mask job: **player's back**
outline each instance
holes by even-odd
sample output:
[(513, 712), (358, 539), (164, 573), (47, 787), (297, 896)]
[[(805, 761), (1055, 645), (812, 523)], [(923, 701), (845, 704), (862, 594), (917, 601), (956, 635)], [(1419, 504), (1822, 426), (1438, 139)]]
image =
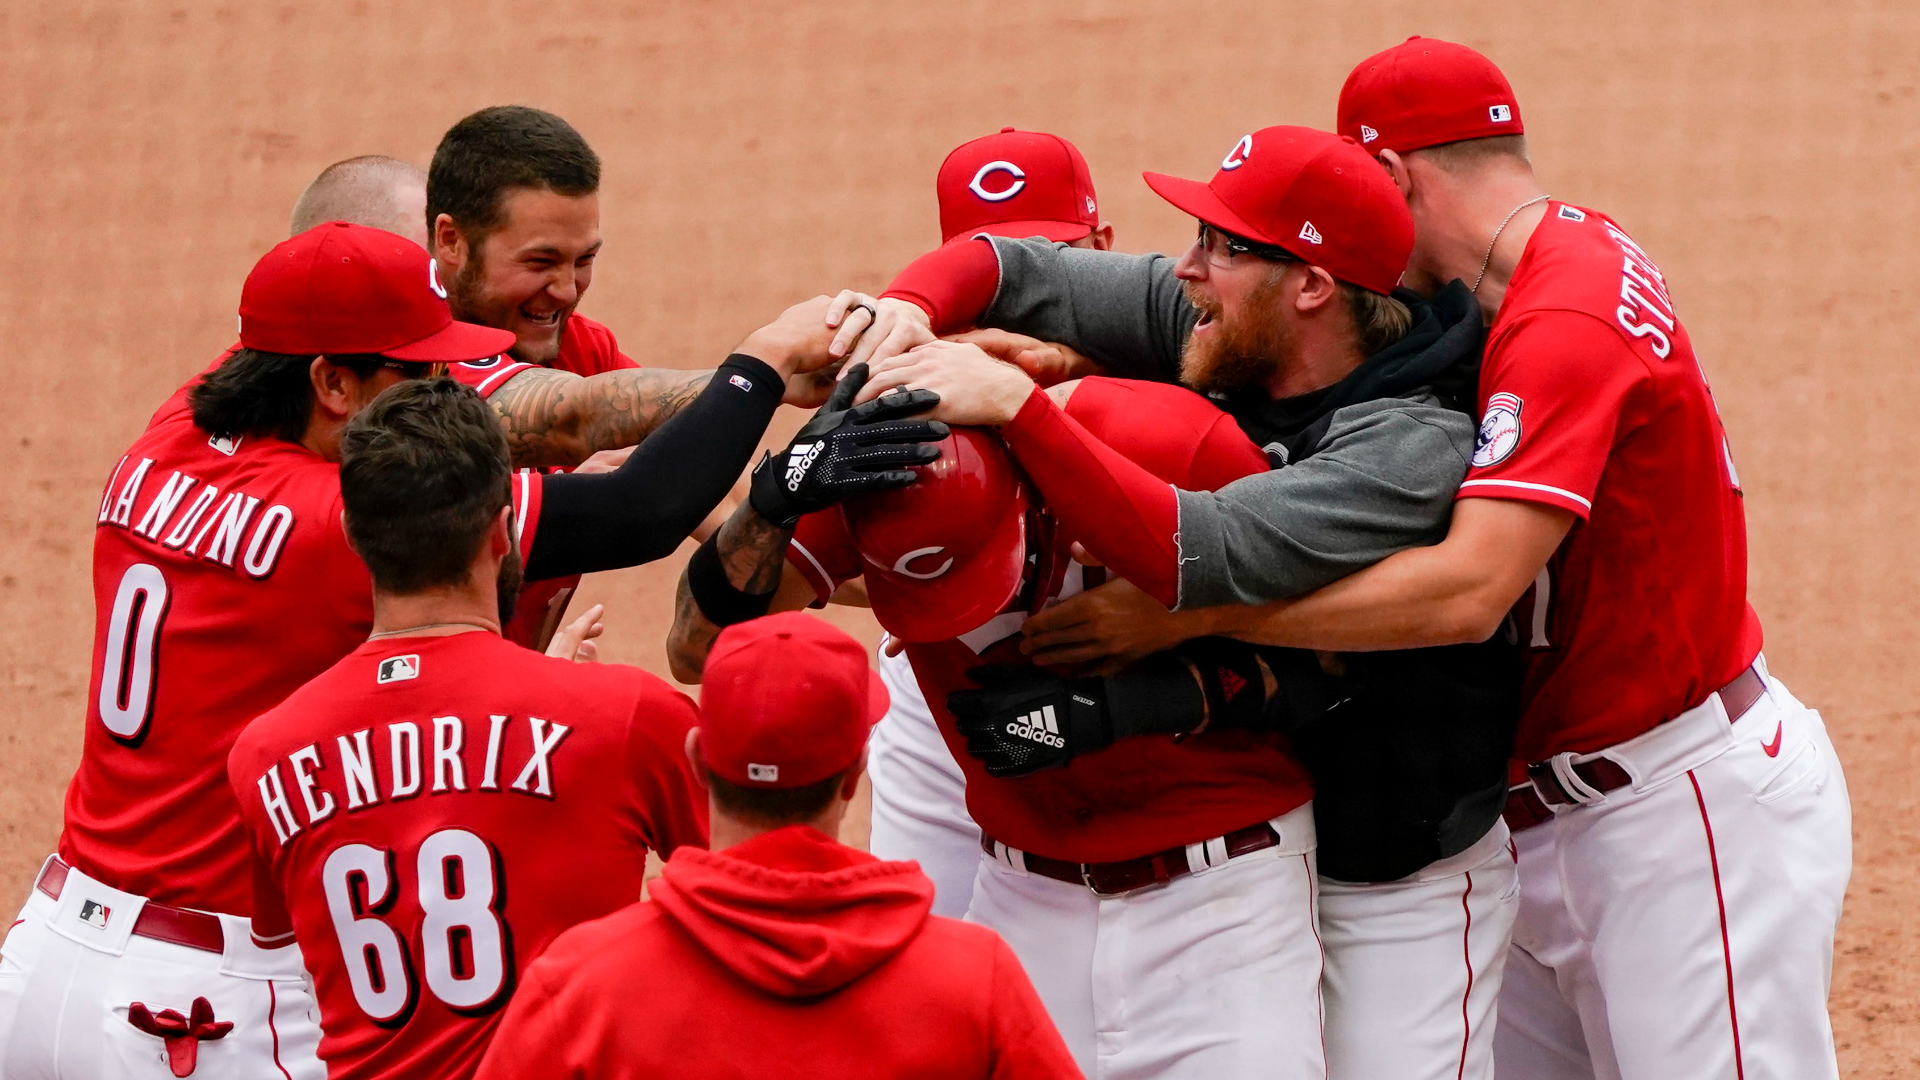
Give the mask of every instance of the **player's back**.
[(193, 424), (183, 389), (156, 414), (150, 426), (115, 465), (99, 506), (94, 551), (96, 622), (82, 759), (68, 791), (61, 856), (93, 878), (162, 903), (243, 915), (250, 912), (246, 842), (232, 811), (225, 775), (226, 754), (243, 726), (363, 640), (371, 622), (370, 588), (364, 567), (346, 543), (341, 524), (338, 468), (299, 444), (268, 437), (217, 439)]
[(369, 641), (248, 728), (231, 755), (230, 779), (268, 880), (254, 920), (260, 934), (291, 925), (315, 984), (323, 1032), (320, 1052), (332, 1077), (466, 1077), (476, 1067), (521, 970), (562, 930), (621, 908), (639, 896), (647, 851), (704, 843), (704, 806), (685, 762), (683, 742), (695, 716), (691, 702), (651, 675), (625, 666), (582, 665), (548, 658), (484, 632)]
[(1554, 557), (1522, 613), (1530, 644), (1518, 756), (1532, 762), (1562, 751), (1588, 752), (1634, 736), (1704, 700), (1752, 662), (1760, 644), (1760, 624), (1746, 600), (1746, 528), (1738, 478), (1705, 377), (1656, 264), (1622, 228), (1596, 211), (1555, 202), (1530, 241), (1489, 336), (1481, 393), (1488, 399), (1480, 449), (1461, 494), (1529, 499), (1584, 516)]

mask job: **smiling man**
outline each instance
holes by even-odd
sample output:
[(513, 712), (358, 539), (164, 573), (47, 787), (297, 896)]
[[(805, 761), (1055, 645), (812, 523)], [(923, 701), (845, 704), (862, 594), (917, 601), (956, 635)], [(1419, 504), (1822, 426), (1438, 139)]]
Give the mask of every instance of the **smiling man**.
[[(469, 115), (450, 128), (436, 150), (427, 179), (426, 220), (441, 285), (457, 318), (513, 332), (516, 341), (506, 355), (455, 367), (452, 375), (481, 392), (504, 422), (514, 462), (522, 466), (575, 466), (597, 451), (637, 444), (697, 396), (712, 377), (712, 369), (644, 368), (621, 351), (610, 329), (576, 312), (590, 285), (601, 246), (599, 200), (601, 160), (576, 129), (555, 114), (524, 106), (496, 106)], [(785, 395), (789, 405), (817, 406), (826, 395), (797, 379)]]

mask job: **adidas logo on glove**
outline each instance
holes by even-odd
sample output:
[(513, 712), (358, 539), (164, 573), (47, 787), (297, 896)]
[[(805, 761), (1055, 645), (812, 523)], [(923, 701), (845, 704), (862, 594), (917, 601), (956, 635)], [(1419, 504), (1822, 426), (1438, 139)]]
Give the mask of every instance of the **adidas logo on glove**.
[(807, 444), (795, 444), (790, 448), (785, 477), (786, 488), (790, 492), (796, 492), (812, 463), (826, 445), (824, 441)]
[(1007, 734), (1055, 748), (1064, 748), (1064, 741), (1059, 733), (1054, 706), (1048, 705), (1041, 709), (1023, 715), (1008, 723), (1005, 728)]

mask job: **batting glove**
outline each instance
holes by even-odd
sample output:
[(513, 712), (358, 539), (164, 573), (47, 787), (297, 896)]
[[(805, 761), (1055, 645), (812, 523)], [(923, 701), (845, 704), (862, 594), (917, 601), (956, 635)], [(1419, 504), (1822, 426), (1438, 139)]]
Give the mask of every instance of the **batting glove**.
[(816, 412), (781, 455), (765, 455), (752, 474), (749, 500), (754, 510), (771, 523), (791, 529), (803, 515), (831, 506), (853, 495), (904, 487), (918, 479), (910, 467), (929, 464), (939, 457), (939, 449), (929, 444), (948, 438), (948, 426), (938, 421), (907, 419), (938, 404), (938, 394), (918, 389), (886, 394), (856, 407), (851, 403), (869, 377), (866, 364), (849, 367), (825, 405)]

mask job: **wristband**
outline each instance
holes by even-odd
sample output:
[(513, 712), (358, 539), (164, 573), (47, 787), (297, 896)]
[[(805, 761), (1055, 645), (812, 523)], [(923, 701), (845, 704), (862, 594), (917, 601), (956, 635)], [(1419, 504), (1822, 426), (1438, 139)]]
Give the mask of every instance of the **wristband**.
[(1187, 661), (1177, 653), (1165, 652), (1150, 656), (1117, 675), (1105, 678), (1104, 697), (1115, 739), (1156, 734), (1182, 736), (1200, 726), (1205, 716), (1201, 687)]
[(764, 593), (748, 593), (734, 586), (729, 579), (719, 555), (717, 545), (718, 529), (696, 549), (689, 561), (686, 574), (690, 595), (704, 617), (714, 625), (724, 627), (766, 615), (777, 592), (777, 588)]
[(1198, 671), (1208, 707), (1209, 727), (1214, 730), (1259, 728), (1265, 711), (1266, 695), (1260, 660), (1253, 646), (1237, 640), (1217, 637), (1198, 639), (1182, 651)]

